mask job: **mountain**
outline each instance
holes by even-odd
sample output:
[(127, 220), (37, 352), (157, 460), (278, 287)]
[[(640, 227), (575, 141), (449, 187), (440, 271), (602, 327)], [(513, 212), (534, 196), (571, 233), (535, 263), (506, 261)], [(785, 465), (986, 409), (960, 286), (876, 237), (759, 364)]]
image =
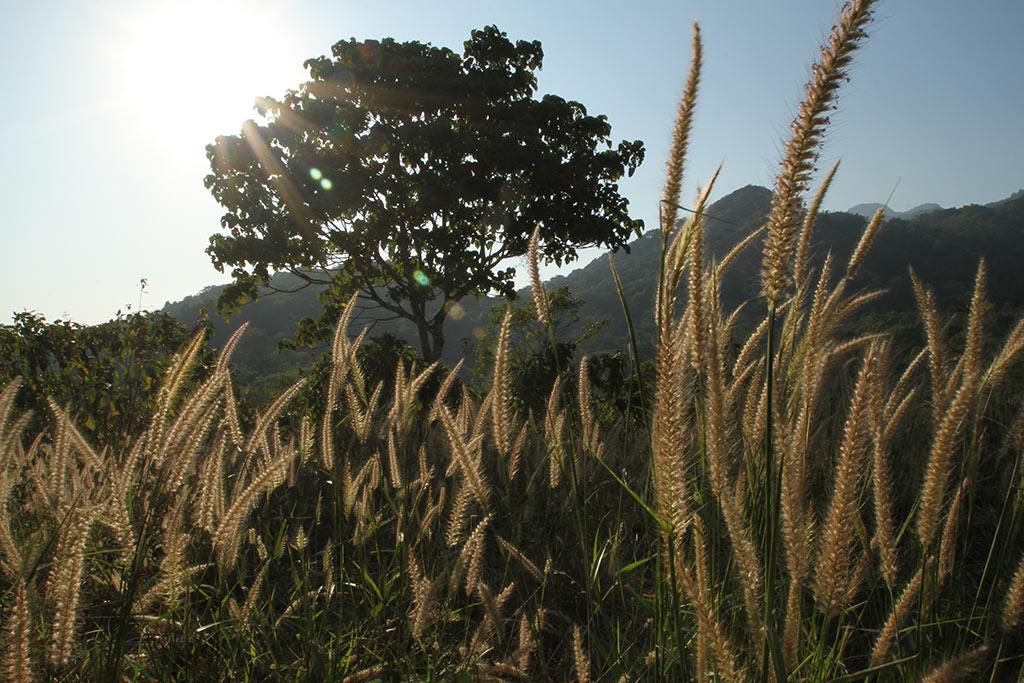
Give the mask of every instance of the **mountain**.
[[(895, 217), (884, 222), (854, 282), (854, 289), (883, 289), (887, 292), (863, 313), (880, 319), (869, 323), (876, 327), (896, 322), (917, 332), (916, 311), (908, 268), (912, 268), (924, 282), (935, 290), (939, 304), (948, 310), (960, 310), (968, 304), (979, 259), (985, 258), (988, 273), (987, 294), (996, 309), (1015, 316), (1024, 310), (1024, 214), (1024, 193), (991, 206), (970, 205), (956, 209), (925, 210), (907, 217)], [(624, 348), (628, 335), (606, 259), (599, 259), (565, 277), (551, 279), (550, 286), (567, 285), (584, 301), (584, 318), (591, 319), (606, 317), (611, 322), (592, 342), (591, 350), (610, 351)], [(719, 259), (753, 230), (764, 223), (772, 194), (764, 188), (749, 185), (717, 201), (707, 209), (706, 242), (709, 258)], [(630, 253), (614, 255), (632, 313), (642, 354), (653, 352), (654, 333), (652, 307), (658, 268), (658, 239), (654, 232), (632, 244)], [(867, 219), (848, 212), (821, 212), (814, 228), (810, 257), (812, 268), (818, 269), (829, 251), (840, 268), (848, 261), (862, 234)], [(758, 309), (762, 242), (755, 242), (742, 253), (721, 283), (724, 310), (730, 311), (746, 301), (745, 322), (759, 320), (763, 309)]]
[(886, 219), (897, 218), (909, 219), (943, 209), (939, 204), (931, 203), (921, 204), (903, 212), (896, 211), (879, 203), (862, 203), (849, 208), (846, 212), (867, 218), (871, 218), (878, 209), (883, 209), (883, 214)]
[[(914, 304), (908, 265), (935, 290), (940, 306), (958, 310), (968, 302), (979, 258), (986, 258), (989, 298), (998, 310), (1018, 312), (1024, 309), (1024, 191), (998, 202), (944, 210), (927, 204), (886, 220), (854, 283), (858, 289), (886, 288), (887, 293), (866, 312), (885, 315), (890, 322), (899, 316), (905, 326), (912, 327)], [(247, 305), (227, 323), (213, 313), (221, 287), (210, 287), (197, 294), (165, 306), (164, 310), (183, 323), (193, 324), (205, 308), (214, 327), (213, 345), (220, 345), (241, 322), (251, 324), (235, 355), (238, 377), (242, 383), (305, 366), (322, 353), (322, 349), (277, 352), (277, 342), (290, 337), (299, 318), (317, 315), (321, 309), (313, 287), (287, 294), (274, 293)], [(626, 347), (628, 332), (605, 256), (563, 276), (556, 276), (547, 283), (548, 288), (568, 287), (582, 301), (581, 322), (564, 330), (571, 336), (596, 319), (608, 322), (585, 346), (586, 353), (618, 351)], [(660, 235), (653, 229), (614, 256), (635, 325), (641, 354), (651, 354), (654, 340), (653, 311), (660, 250)], [(750, 184), (720, 199), (706, 210), (706, 251), (709, 258), (721, 259), (730, 249), (764, 222), (771, 200), (770, 190)], [(818, 268), (829, 250), (839, 265), (846, 262), (858, 242), (867, 220), (853, 212), (826, 212), (818, 216), (810, 255), (813, 267)], [(474, 341), (489, 323), (492, 309), (502, 301), (484, 297), (460, 301), (461, 315), (446, 322), (444, 361), (450, 364), (473, 350)], [(741, 254), (721, 284), (724, 310), (731, 310), (744, 301), (757, 301), (760, 289), (761, 242), (755, 242)], [(371, 335), (387, 330), (415, 346), (415, 334), (408, 322), (374, 322)], [(283, 290), (301, 284), (293, 275), (277, 274), (273, 285)], [(755, 305), (745, 307), (745, 321), (753, 321), (760, 314)]]
[(935, 203), (927, 203), (919, 205), (901, 213), (898, 217), (908, 219), (927, 213), (942, 210), (943, 207)]
[(990, 208), (998, 208), (1003, 205), (1024, 199), (1024, 188), (1015, 192), (1008, 197), (1004, 199), (993, 202), (986, 205)]
[(899, 213), (879, 203), (862, 203), (849, 208), (847, 213), (863, 216), (870, 219), (878, 209), (883, 208), (885, 217), (890, 218), (895, 216)]

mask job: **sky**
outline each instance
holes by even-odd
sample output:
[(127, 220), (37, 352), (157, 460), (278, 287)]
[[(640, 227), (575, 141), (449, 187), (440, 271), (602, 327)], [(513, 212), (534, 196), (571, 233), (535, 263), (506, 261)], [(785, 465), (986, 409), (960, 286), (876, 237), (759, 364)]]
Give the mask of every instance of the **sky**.
[[(723, 161), (716, 198), (750, 183), (771, 186), (784, 140), (818, 46), (835, 20), (839, 4), (821, 0), (752, 1), (746, 0), (401, 1), (307, 0), (50, 0), (46, 2), (0, 1), (0, 90), (7, 94), (5, 138), (0, 147), (0, 195), (5, 211), (0, 227), (0, 323), (19, 310), (86, 323), (101, 322), (129, 305), (150, 310), (231, 278), (215, 270), (204, 250), (223, 212), (201, 182), (209, 169), (204, 147), (219, 134), (236, 134), (258, 95), (279, 96), (304, 80), (303, 60), (328, 53), (337, 40), (393, 37), (460, 49), (472, 29), (495, 23), (513, 39), (541, 40), (545, 54), (538, 90), (582, 102), (590, 113), (607, 114), (614, 139), (642, 139), (647, 151), (644, 166), (620, 185), (634, 215), (654, 227), (674, 111), (688, 66), (691, 23), (701, 23), (705, 65), (683, 189), (684, 205)], [(882, 2), (827, 135), (820, 166), (843, 160), (825, 208), (841, 210), (862, 202), (886, 202), (899, 211), (930, 201), (948, 207), (999, 200), (1024, 186), (1024, 1), (892, 0)]]

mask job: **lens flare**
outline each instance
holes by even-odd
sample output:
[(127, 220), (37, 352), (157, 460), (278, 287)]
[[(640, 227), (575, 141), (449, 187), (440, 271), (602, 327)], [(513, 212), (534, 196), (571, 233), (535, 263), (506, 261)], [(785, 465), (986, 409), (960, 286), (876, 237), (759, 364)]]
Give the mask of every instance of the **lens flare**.
[(422, 286), (427, 286), (431, 283), (428, 277), (422, 270), (417, 270), (413, 272), (413, 277), (418, 284)]
[(320, 180), (320, 184), (323, 189), (328, 190), (332, 189), (333, 185), (332, 181), (327, 178), (323, 178)]
[(314, 167), (310, 169), (309, 173), (312, 179), (318, 181), (322, 179), (323, 175), (319, 169)]

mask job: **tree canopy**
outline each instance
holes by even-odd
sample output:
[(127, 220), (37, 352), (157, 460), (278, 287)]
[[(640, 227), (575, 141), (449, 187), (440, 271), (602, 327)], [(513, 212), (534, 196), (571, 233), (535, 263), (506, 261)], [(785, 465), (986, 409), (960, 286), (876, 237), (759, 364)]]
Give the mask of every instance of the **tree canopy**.
[(350, 39), (333, 45), (332, 55), (305, 61), (310, 79), (280, 99), (262, 98), (256, 103), (263, 122), (246, 121), (240, 135), (222, 136), (206, 148), (212, 171), (204, 183), (227, 211), (207, 250), (218, 269), (232, 268), (233, 282), (219, 299), (220, 310), (230, 310), (257, 296), (275, 271), (290, 270), (308, 284), (324, 285), (325, 318), (300, 325), (299, 340), (311, 341), (324, 334), (341, 305), (358, 291), (364, 303), (415, 323), (424, 357), (438, 358), (444, 342), (443, 323), (452, 305), (464, 296), (492, 293), (513, 297), (515, 268), (509, 261), (525, 254), (533, 228), (541, 227), (541, 258), (559, 264), (572, 261), (581, 246), (617, 249), (642, 228), (642, 221), (631, 218), (617, 183), (643, 161), (642, 141), (611, 142), (607, 117), (589, 114), (583, 104), (552, 95), (534, 98), (543, 56), (540, 42), (513, 41), (492, 25), (472, 32), (461, 54), (425, 43)]

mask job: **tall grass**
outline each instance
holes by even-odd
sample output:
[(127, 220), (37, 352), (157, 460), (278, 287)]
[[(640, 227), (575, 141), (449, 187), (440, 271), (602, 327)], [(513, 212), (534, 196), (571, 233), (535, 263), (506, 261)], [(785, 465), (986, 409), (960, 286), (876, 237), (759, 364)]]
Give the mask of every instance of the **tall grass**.
[[(705, 256), (703, 215), (715, 178), (699, 192), (692, 215), (679, 226), (675, 214), (701, 66), (700, 32), (675, 128), (663, 203), (656, 376), (645, 418), (602, 423), (591, 405), (587, 359), (576, 377), (556, 377), (543, 414), (518, 412), (509, 377), (510, 316), (498, 336), (492, 385), (479, 397), (458, 380), (458, 368), (397, 366), (388, 393), (367, 383), (357, 352), (364, 336), (349, 337), (351, 304), (338, 325), (318, 425), (289, 409), (302, 385), (293, 385), (248, 426), (241, 421), (229, 371), (233, 337), (210, 376), (185, 391), (202, 342), (198, 336), (174, 359), (147, 431), (124, 451), (89, 445), (59, 405), (45, 434), (25, 434), (28, 417), (14, 414), (15, 381), (0, 394), (0, 579), (5, 679), (216, 679), (223, 678), (577, 680), (1004, 680), (1020, 674), (1023, 662), (1024, 569), (1020, 490), (1024, 419), (1001, 388), (1024, 347), (1024, 324), (997, 343), (985, 331), (985, 268), (980, 266), (962, 340), (951, 340), (930, 291), (914, 279), (927, 344), (902, 365), (885, 335), (844, 336), (841, 325), (878, 294), (857, 290), (854, 277), (882, 223), (876, 215), (848, 264), (829, 257), (816, 269), (808, 258), (816, 214), (836, 170), (833, 166), (808, 208), (803, 205), (828, 111), (870, 18), (872, 2), (858, 1), (844, 9), (816, 64), (785, 152), (767, 225), (738, 248), (753, 248), (764, 235), (764, 320), (746, 337), (738, 334), (736, 313), (720, 308), (719, 284), (735, 253), (716, 264)], [(538, 321), (554, 331), (536, 265), (536, 234), (529, 253)]]

